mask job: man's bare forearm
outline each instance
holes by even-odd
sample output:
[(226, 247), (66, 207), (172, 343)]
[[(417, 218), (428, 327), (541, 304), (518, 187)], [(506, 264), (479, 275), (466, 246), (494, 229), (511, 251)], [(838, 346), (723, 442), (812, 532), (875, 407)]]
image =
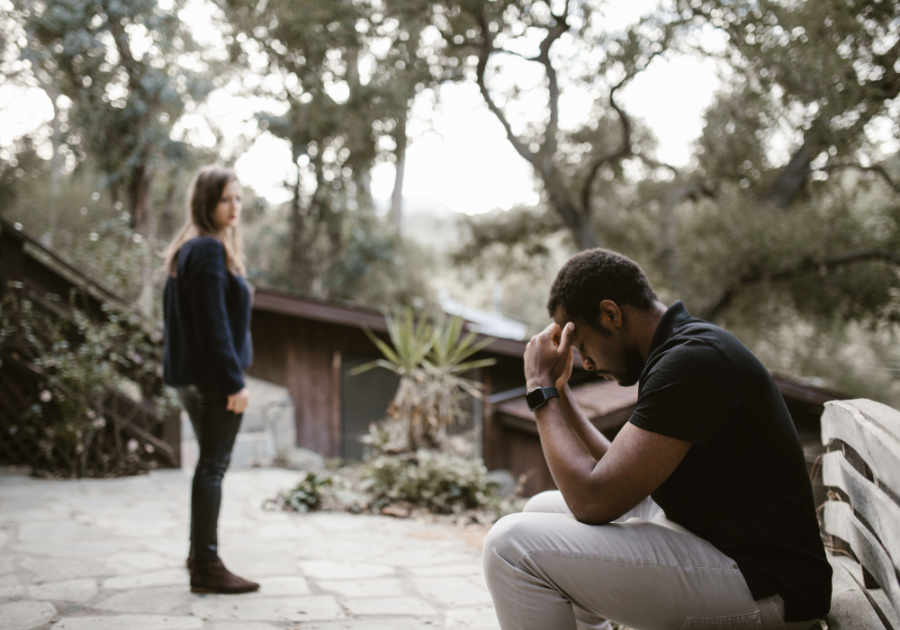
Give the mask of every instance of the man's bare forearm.
[(562, 408), (572, 428), (594, 458), (599, 461), (606, 453), (610, 446), (610, 442), (590, 421), (582, 411), (575, 400), (567, 383), (560, 391), (560, 397)]
[(572, 512), (580, 520), (586, 506), (590, 506), (599, 495), (592, 490), (591, 477), (597, 462), (564, 413), (562, 400), (552, 400), (536, 412), (537, 426), (545, 459), (554, 481)]

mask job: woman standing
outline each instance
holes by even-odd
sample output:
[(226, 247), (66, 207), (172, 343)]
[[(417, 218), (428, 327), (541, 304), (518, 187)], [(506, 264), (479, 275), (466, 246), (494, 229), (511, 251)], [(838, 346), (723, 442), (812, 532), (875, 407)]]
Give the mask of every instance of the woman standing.
[(249, 328), (251, 297), (242, 260), (242, 243), (238, 227), (241, 210), (241, 187), (233, 171), (211, 166), (198, 171), (189, 191), (189, 219), (166, 250), (166, 268), (169, 274), (164, 291), (164, 381), (175, 388), (192, 422), (199, 446), (199, 458), (193, 479), (191, 509), (191, 550), (188, 560), (192, 592), (241, 593), (258, 590), (259, 584), (238, 577), (227, 570), (218, 555), (217, 525), (221, 501), (221, 486), (248, 398), (242, 372), (252, 363), (252, 349)]

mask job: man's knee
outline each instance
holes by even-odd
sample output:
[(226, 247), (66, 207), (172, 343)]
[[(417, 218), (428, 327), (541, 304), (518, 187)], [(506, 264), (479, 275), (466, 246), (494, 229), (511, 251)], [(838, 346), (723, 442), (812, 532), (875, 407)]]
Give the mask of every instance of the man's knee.
[(530, 498), (523, 509), (523, 512), (532, 512), (553, 513), (572, 514), (561, 494), (558, 490), (542, 491)]
[(485, 540), (483, 550), (483, 560), (486, 577), (499, 568), (507, 568), (517, 565), (523, 556), (527, 555), (529, 547), (529, 541), (533, 541), (544, 527), (535, 520), (534, 515), (524, 513), (517, 513), (508, 515), (499, 520), (490, 530)]

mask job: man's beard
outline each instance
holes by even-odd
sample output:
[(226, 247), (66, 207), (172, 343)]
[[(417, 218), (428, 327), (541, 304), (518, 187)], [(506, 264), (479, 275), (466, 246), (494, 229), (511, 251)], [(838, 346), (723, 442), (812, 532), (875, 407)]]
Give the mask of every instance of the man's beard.
[(644, 361), (637, 349), (632, 351), (627, 351), (622, 355), (623, 361), (623, 365), (622, 369), (615, 372), (610, 373), (620, 386), (627, 387), (635, 385), (638, 381), (645, 365)]

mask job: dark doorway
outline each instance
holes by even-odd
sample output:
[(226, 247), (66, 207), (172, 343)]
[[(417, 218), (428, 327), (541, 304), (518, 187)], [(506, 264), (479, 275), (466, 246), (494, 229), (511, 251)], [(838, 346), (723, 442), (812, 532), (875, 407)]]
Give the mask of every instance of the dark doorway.
[(341, 433), (340, 454), (344, 459), (358, 460), (362, 458), (363, 446), (359, 439), (367, 434), (370, 424), (383, 419), (399, 385), (399, 377), (389, 370), (379, 367), (351, 377), (350, 372), (357, 367), (382, 357), (376, 354), (372, 355), (344, 355), (341, 364)]

